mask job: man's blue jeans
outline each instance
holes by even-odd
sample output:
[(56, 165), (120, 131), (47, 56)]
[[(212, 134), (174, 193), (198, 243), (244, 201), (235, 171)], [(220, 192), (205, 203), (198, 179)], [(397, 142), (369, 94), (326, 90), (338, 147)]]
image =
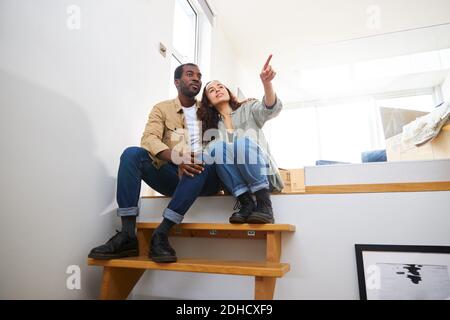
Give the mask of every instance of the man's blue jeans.
[(164, 165), (159, 169), (155, 168), (149, 155), (146, 149), (135, 147), (130, 147), (125, 150), (121, 156), (118, 177), (117, 202), (119, 206), (118, 213), (119, 216), (139, 216), (138, 202), (140, 195), (142, 180), (159, 193), (172, 198), (168, 206), (164, 211), (163, 216), (177, 224), (181, 223), (185, 214), (194, 202), (200, 196), (205, 196), (217, 194), (219, 190), (219, 182), (214, 165), (205, 165), (205, 171), (193, 178), (184, 176), (179, 180), (178, 173), (178, 166), (171, 163)]
[(210, 150), (210, 155), (215, 163), (218, 176), (230, 193), (237, 197), (247, 192), (254, 193), (263, 189), (270, 189), (270, 186), (267, 174), (268, 170), (267, 163), (268, 165), (267, 157), (258, 145), (248, 138), (235, 138), (232, 144), (221, 141), (215, 143)]

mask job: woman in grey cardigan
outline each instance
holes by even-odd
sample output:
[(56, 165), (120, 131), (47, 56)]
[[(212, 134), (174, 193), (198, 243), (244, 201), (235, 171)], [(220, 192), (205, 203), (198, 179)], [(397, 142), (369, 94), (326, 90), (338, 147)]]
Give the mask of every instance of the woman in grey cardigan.
[[(206, 152), (210, 157), (207, 161), (216, 163), (217, 172), (224, 185), (238, 200), (240, 209), (230, 217), (230, 223), (250, 223), (255, 224), (274, 223), (273, 211), (270, 196), (270, 190), (282, 191), (283, 183), (274, 160), (270, 153), (262, 128), (265, 123), (279, 114), (282, 108), (282, 103), (277, 97), (272, 85), (272, 81), (276, 74), (270, 65), (271, 55), (267, 60), (260, 77), (264, 87), (265, 95), (261, 102), (257, 100), (237, 101), (228, 88), (218, 81), (210, 81), (204, 89), (201, 106), (198, 112), (199, 119), (202, 123), (204, 137), (207, 143)], [(252, 194), (256, 197), (256, 205), (253, 200)]]

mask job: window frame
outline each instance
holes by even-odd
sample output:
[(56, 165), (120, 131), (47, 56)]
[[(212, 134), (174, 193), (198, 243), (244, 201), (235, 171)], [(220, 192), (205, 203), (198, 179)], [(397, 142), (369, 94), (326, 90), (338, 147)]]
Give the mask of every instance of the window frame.
[[(185, 1), (192, 10), (194, 12), (195, 18), (195, 27), (194, 36), (195, 40), (194, 47), (194, 59), (193, 63), (194, 63), (198, 64), (199, 54), (199, 15), (200, 15), (199, 11), (193, 3), (192, 1), (188, 0), (175, 0), (178, 1)], [(172, 44), (173, 49), (172, 51), (172, 55), (180, 64), (180, 65), (188, 62), (190, 62), (185, 60), (184, 57), (176, 48), (174, 44)]]

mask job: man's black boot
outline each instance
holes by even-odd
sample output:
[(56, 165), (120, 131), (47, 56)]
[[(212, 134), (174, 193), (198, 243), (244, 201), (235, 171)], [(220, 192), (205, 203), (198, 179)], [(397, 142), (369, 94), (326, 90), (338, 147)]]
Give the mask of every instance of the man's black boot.
[(101, 260), (120, 259), (118, 258), (132, 257), (139, 256), (138, 241), (136, 237), (131, 237), (126, 233), (117, 231), (117, 234), (113, 237), (105, 244), (92, 249), (88, 256), (90, 258)]
[(247, 219), (254, 210), (255, 208), (255, 204), (250, 194), (248, 192), (239, 196), (235, 207), (234, 210), (239, 209), (239, 211), (234, 213), (233, 214), (229, 219), (230, 224), (243, 224), (247, 223)]
[(176, 253), (169, 243), (167, 234), (160, 232), (154, 232), (152, 237), (151, 242), (149, 253), (149, 257), (155, 262), (160, 263), (171, 263), (177, 261)]
[(251, 213), (247, 220), (249, 224), (274, 224), (274, 219), (272, 205), (270, 198), (270, 193), (268, 189), (264, 189), (256, 192), (255, 193), (257, 204), (256, 209)]

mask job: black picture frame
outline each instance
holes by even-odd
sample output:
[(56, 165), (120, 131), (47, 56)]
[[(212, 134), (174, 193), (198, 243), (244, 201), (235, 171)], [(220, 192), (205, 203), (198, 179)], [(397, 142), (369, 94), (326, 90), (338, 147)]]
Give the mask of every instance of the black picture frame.
[(445, 254), (450, 254), (450, 246), (437, 246), (415, 245), (391, 245), (369, 244), (355, 244), (355, 248), (357, 271), (360, 300), (368, 300), (367, 295), (365, 273), (363, 255), (364, 252), (388, 252), (411, 253), (422, 253)]

